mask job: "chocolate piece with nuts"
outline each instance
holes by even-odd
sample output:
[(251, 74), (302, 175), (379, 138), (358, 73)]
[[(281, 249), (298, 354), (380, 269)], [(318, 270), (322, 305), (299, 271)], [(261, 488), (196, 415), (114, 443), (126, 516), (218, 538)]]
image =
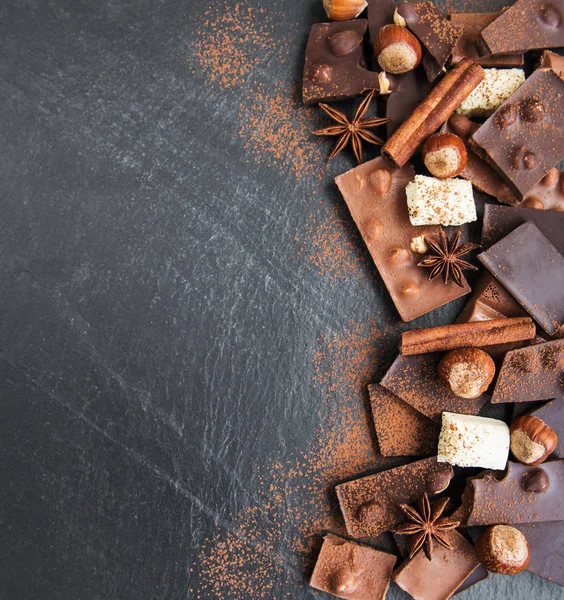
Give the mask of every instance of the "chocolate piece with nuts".
[(397, 506), (402, 503), (411, 504), (419, 500), (424, 493), (435, 495), (446, 489), (453, 476), (453, 471), (451, 465), (438, 465), (435, 456), (338, 485), (336, 491), (348, 534), (363, 541), (374, 540), (381, 532), (394, 530), (403, 520), (403, 513)]
[(438, 226), (415, 227), (410, 224), (405, 193), (406, 184), (415, 177), (411, 165), (396, 170), (380, 157), (343, 174), (335, 179), (356, 224), (403, 320), (409, 321), (469, 292), (470, 288), (466, 282), (460, 287), (453, 283), (445, 286), (441, 281), (428, 282), (426, 272), (416, 266), (420, 259), (419, 247), (412, 242), (422, 236), (434, 237), (438, 235)]
[(493, 166), (507, 182), (519, 198), (523, 198), (564, 156), (564, 121), (561, 116), (564, 112), (564, 81), (550, 69), (537, 69), (517, 90), (473, 135), (470, 141), (470, 147)]
[(326, 534), (310, 582), (311, 586), (340, 598), (352, 598), (360, 600), (384, 600), (391, 581), (392, 572), (396, 561), (395, 556), (342, 538), (332, 534)]
[(475, 546), (475, 550), (478, 560), (491, 572), (506, 575), (514, 575), (524, 570), (528, 566), (530, 559), (530, 548), (525, 535), (516, 528), (505, 525), (495, 525), (487, 529), (482, 533)]
[(303, 81), (303, 99), (306, 104), (335, 101), (353, 97), (369, 90), (375, 90), (383, 94), (391, 92), (395, 84), (388, 74), (368, 71), (363, 55), (363, 38), (367, 28), (367, 21), (363, 19), (317, 24), (312, 27), (307, 47)]

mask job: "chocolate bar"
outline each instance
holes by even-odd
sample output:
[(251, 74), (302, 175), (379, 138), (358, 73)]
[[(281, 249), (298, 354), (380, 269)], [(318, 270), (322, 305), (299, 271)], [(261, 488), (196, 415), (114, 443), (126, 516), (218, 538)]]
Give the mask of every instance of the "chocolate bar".
[(485, 205), (481, 243), (484, 248), (488, 248), (499, 241), (525, 222), (530, 221), (534, 223), (539, 230), (554, 246), (564, 256), (564, 213), (494, 205)]
[(550, 335), (556, 334), (564, 323), (564, 258), (532, 222), (528, 221), (517, 228), (483, 253), (479, 254), (478, 258), (486, 267), (541, 326)]
[(385, 96), (386, 108), (386, 117), (391, 119), (386, 126), (388, 138), (392, 135), (414, 111), (419, 104), (426, 98), (432, 86), (421, 68), (418, 68), (405, 74), (395, 76), (397, 86), (392, 95)]
[(422, 64), (429, 81), (434, 81), (441, 73), (463, 31), (462, 27), (454, 24), (445, 18), (435, 5), (429, 2), (418, 1), (420, 2), (403, 2), (398, 5), (397, 12), (405, 21), (406, 25), (420, 41), (424, 49)]
[(537, 344), (508, 352), (505, 357), (494, 388), (491, 400), (493, 404), (497, 403), (541, 401), (556, 398), (564, 397), (564, 340), (560, 339)]
[(475, 45), (474, 45), (484, 28), (494, 21), (500, 14), (500, 12), (492, 12), (490, 13), (451, 13), (449, 16), (451, 22), (462, 27), (462, 35), (454, 47), (451, 58), (451, 64), (454, 65), (464, 58), (469, 58), (484, 67), (518, 67), (524, 64), (524, 56), (522, 53), (518, 54), (501, 54), (483, 57), (479, 55)]
[(438, 464), (435, 457), (432, 457), (338, 485), (336, 491), (348, 534), (363, 541), (368, 541), (375, 538), (384, 531), (391, 531), (404, 520), (403, 514), (397, 506), (401, 503), (412, 504), (419, 500), (426, 491), (431, 496), (445, 490), (453, 476), (453, 470), (450, 465)]
[(489, 396), (484, 394), (474, 399), (464, 399), (456, 396), (438, 379), (437, 370), (442, 355), (437, 353), (410, 356), (398, 356), (382, 380), (381, 385), (435, 422), (441, 424), (441, 416), (443, 411), (465, 414), (477, 415)]
[(536, 466), (528, 466), (509, 461), (505, 474), (494, 471), (487, 471), (479, 476), (468, 478), (462, 498), (462, 508), (455, 513), (467, 526), (482, 525), (527, 523), (564, 520), (564, 460), (556, 460)]
[(550, 68), (561, 77), (564, 78), (564, 56), (562, 56), (553, 52), (546, 50), (543, 54), (541, 58), (540, 65), (541, 68)]
[(473, 135), (470, 141), (471, 148), (482, 158), (490, 163), (504, 178), (519, 198), (523, 198), (564, 156), (564, 81), (550, 69), (537, 69), (525, 82)]
[(555, 522), (542, 522), (527, 524), (515, 524), (514, 526), (525, 534), (530, 547), (530, 561), (526, 570), (559, 585), (564, 586), (564, 520)]
[(445, 285), (439, 278), (429, 282), (427, 271), (416, 266), (422, 257), (416, 250), (414, 245), (421, 236), (438, 237), (439, 226), (415, 227), (410, 224), (405, 191), (406, 186), (414, 177), (413, 168), (408, 165), (400, 169), (395, 169), (381, 157), (361, 165), (336, 178), (335, 180), (402, 319), (407, 322), (471, 291), (465, 280), (462, 288), (451, 282)]
[(530, 414), (542, 420), (550, 427), (554, 430), (558, 437), (558, 443), (551, 457), (554, 458), (564, 459), (564, 399), (560, 398), (551, 401), (539, 408), (533, 410)]
[(319, 590), (327, 592), (339, 598), (354, 598), (360, 600), (384, 600), (390, 583), (394, 566), (397, 560), (395, 556), (342, 538), (332, 534), (326, 534), (310, 582), (311, 586)]
[(434, 545), (432, 560), (428, 560), (423, 552), (419, 552), (411, 559), (406, 560), (393, 574), (393, 579), (398, 586), (413, 597), (422, 600), (443, 600), (452, 596), (456, 591), (480, 565), (471, 543), (454, 529), (444, 536), (452, 546), (452, 550), (445, 548), (438, 544)]
[(552, 168), (546, 175), (525, 197), (523, 201), (519, 206), (525, 208), (531, 208), (541, 210), (564, 211), (564, 174), (556, 168)]
[(383, 456), (430, 456), (436, 452), (439, 429), (438, 425), (377, 383), (368, 386), (371, 408), (380, 451)]
[(305, 64), (303, 80), (303, 101), (307, 104), (335, 101), (353, 97), (372, 89), (385, 93), (387, 84), (394, 80), (390, 75), (368, 71), (363, 54), (363, 38), (367, 28), (367, 22), (364, 18), (351, 21), (344, 21), (316, 24), (312, 28), (306, 50)]
[(489, 25), (482, 31), (476, 43), (478, 51), (482, 56), (512, 52), (523, 52), (536, 49), (556, 48), (564, 46), (563, 3), (559, 0), (550, 3), (545, 0), (518, 0), (513, 5), (503, 12)]

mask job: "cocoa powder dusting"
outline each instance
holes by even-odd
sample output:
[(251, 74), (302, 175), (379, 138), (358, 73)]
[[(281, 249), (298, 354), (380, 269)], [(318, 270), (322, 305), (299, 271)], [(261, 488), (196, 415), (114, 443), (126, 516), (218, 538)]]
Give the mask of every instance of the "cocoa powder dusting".
[(336, 533), (345, 533), (343, 521), (333, 496), (333, 489), (336, 483), (363, 473), (375, 467), (384, 468), (387, 461), (376, 454), (367, 402), (366, 388), (375, 375), (382, 352), (382, 334), (375, 322), (363, 323), (351, 322), (344, 332), (323, 334), (318, 340), (312, 357), (313, 387), (321, 391), (327, 402), (321, 409), (328, 411), (316, 433), (309, 450), (298, 456), (269, 461), (264, 465), (257, 465), (258, 490), (247, 509), (234, 518), (229, 531), (219, 528), (216, 535), (204, 542), (198, 565), (193, 568), (199, 582), (191, 591), (195, 598), (204, 597), (244, 599), (251, 597), (259, 599), (288, 597), (280, 590), (273, 587), (288, 578), (302, 578), (312, 558), (312, 548), (317, 536), (328, 529)]

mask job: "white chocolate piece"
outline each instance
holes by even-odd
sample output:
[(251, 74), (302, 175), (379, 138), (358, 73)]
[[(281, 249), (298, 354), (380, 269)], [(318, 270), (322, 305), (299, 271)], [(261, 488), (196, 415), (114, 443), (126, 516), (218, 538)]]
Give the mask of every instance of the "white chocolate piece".
[(485, 77), (482, 81), (469, 95), (456, 110), (457, 113), (470, 117), (487, 117), (494, 113), (503, 103), (506, 99), (510, 97), (525, 80), (525, 72), (521, 69), (484, 69), (485, 73)]
[(487, 469), (502, 470), (506, 468), (509, 453), (510, 441), (509, 427), (502, 421), (494, 419), (469, 415), (444, 412), (442, 416), (442, 427), (439, 438), (437, 462), (443, 462), (462, 467), (479, 467)]
[(460, 225), (477, 220), (477, 218), (471, 182), (460, 179), (439, 179), (420, 175), (416, 175), (413, 181), (407, 185), (406, 190), (408, 208), (411, 224), (415, 226), (426, 225)]

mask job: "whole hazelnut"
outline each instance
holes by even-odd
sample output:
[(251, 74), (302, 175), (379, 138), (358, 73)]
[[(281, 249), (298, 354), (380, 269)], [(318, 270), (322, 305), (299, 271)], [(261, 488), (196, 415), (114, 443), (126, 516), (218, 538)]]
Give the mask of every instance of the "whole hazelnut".
[(358, 578), (355, 573), (347, 570), (340, 570), (335, 573), (331, 579), (331, 587), (334, 592), (340, 594), (351, 594), (355, 592), (358, 586)]
[(374, 55), (383, 70), (393, 74), (401, 74), (411, 71), (417, 67), (421, 59), (422, 53), (421, 45), (417, 39), (407, 28), (397, 25), (387, 25), (381, 28), (374, 43)]
[(342, 21), (356, 18), (364, 11), (367, 6), (366, 0), (323, 0), (323, 5), (329, 19), (338, 21)]
[(447, 133), (437, 133), (430, 136), (423, 145), (422, 152), (423, 161), (431, 174), (439, 178), (450, 178), (460, 174), (466, 165), (468, 156), (466, 148), (462, 139), (455, 134)]
[(476, 543), (475, 548), (476, 556), (489, 572), (507, 575), (514, 575), (524, 570), (530, 562), (530, 547), (524, 534), (516, 528), (505, 525), (494, 525), (485, 530)]
[(441, 359), (438, 368), (439, 379), (458, 397), (470, 399), (476, 398), (486, 391), (493, 379), (495, 372), (495, 363), (489, 354), (477, 348), (463, 348), (450, 351)]
[(516, 460), (523, 464), (532, 466), (540, 464), (547, 459), (557, 446), (558, 440), (556, 432), (551, 428), (541, 419), (532, 415), (523, 415), (515, 420), (510, 427), (510, 448)]

